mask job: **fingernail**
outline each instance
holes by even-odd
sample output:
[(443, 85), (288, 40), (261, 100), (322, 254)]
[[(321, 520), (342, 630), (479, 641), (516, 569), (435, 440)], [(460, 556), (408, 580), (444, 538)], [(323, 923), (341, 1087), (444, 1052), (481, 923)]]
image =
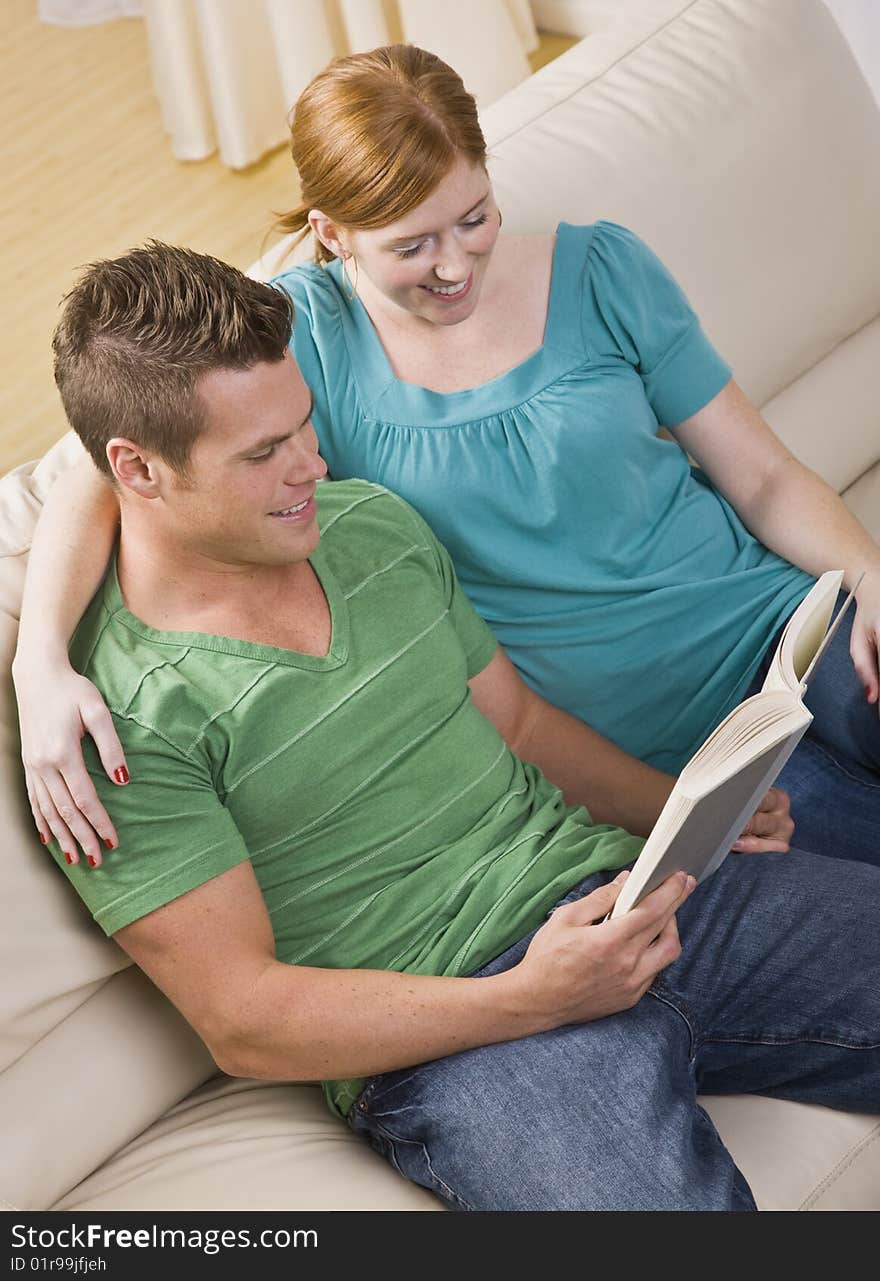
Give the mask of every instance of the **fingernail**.
[(129, 774), (125, 766), (119, 766), (114, 772), (114, 778), (117, 783), (124, 784), (129, 783)]
[(38, 833), (38, 834), (42, 844), (45, 845), (48, 843), (48, 837), (41, 832)]
[(103, 838), (105, 846), (109, 850), (113, 850), (115, 847), (111, 840), (108, 838)]
[(690, 892), (695, 888), (697, 883), (695, 877), (691, 875), (688, 875), (686, 881), (687, 888)]
[(97, 865), (97, 860), (92, 855), (88, 855), (87, 860), (91, 868), (95, 868)]
[(68, 865), (72, 865), (74, 861), (73, 857), (70, 853), (64, 852), (64, 856)]
[(624, 882), (627, 878), (629, 874), (629, 870), (622, 870), (614, 879), (614, 883), (620, 883)]

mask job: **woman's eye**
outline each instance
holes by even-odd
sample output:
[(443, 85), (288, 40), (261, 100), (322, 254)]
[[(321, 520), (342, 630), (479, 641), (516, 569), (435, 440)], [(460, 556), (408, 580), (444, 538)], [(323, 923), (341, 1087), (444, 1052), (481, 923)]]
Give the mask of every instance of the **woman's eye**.
[[(404, 259), (411, 258), (420, 252), (424, 246), (424, 242), (420, 242), (414, 246), (403, 248), (398, 248), (394, 251), (399, 258)], [(482, 225), (488, 220), (488, 213), (483, 213), (479, 217), (461, 224), (466, 230), (474, 229)]]

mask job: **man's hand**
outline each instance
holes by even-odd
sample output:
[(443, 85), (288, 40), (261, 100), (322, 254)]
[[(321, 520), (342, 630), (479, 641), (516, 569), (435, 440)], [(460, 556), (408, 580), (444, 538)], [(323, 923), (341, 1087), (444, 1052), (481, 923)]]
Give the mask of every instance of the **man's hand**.
[(657, 975), (682, 953), (674, 914), (694, 889), (695, 879), (679, 871), (618, 920), (606, 921), (628, 873), (575, 902), (556, 909), (546, 924), (535, 935), (522, 961), (511, 974), (518, 979), (524, 1005), (547, 1029), (571, 1023), (591, 1021), (632, 1007), (641, 999)]
[(787, 852), (790, 847), (790, 841), (795, 826), (790, 814), (790, 802), (787, 793), (777, 788), (771, 788), (761, 802), (738, 839), (731, 846), (732, 851), (748, 853), (769, 852)]

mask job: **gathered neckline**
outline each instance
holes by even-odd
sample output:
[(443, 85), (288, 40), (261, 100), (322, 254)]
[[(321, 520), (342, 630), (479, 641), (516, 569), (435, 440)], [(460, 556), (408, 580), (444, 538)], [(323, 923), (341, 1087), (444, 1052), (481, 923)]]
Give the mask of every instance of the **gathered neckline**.
[(442, 393), (397, 377), (367, 310), (359, 298), (349, 299), (343, 292), (338, 260), (321, 269), (332, 278), (342, 324), (343, 335), (364, 407), (370, 416), (389, 417), (409, 425), (421, 419), (426, 426), (446, 426), (460, 419), (460, 412), (468, 402), (480, 399), (482, 416), (492, 413), (491, 405), (507, 409), (527, 399), (585, 358), (579, 322), (572, 333), (565, 304), (568, 293), (574, 299), (579, 291), (580, 270), (572, 273), (566, 260), (572, 243), (585, 230), (562, 222), (557, 227), (551, 263), (551, 276), (546, 319), (541, 345), (522, 360), (491, 379), (472, 387)]

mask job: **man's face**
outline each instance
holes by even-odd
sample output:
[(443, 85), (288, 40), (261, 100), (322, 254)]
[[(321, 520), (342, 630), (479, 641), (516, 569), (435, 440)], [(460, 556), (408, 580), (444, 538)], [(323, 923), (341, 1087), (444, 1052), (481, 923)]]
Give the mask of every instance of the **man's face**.
[(246, 370), (216, 370), (202, 377), (197, 388), (206, 412), (206, 425), (192, 448), (186, 480), (173, 475), (162, 493), (172, 538), (188, 552), (220, 566), (281, 565), (307, 560), (317, 545), (319, 537), (314, 496), (317, 481), (327, 473), (310, 419), (312, 397), (289, 350), (279, 362), (262, 362)]

